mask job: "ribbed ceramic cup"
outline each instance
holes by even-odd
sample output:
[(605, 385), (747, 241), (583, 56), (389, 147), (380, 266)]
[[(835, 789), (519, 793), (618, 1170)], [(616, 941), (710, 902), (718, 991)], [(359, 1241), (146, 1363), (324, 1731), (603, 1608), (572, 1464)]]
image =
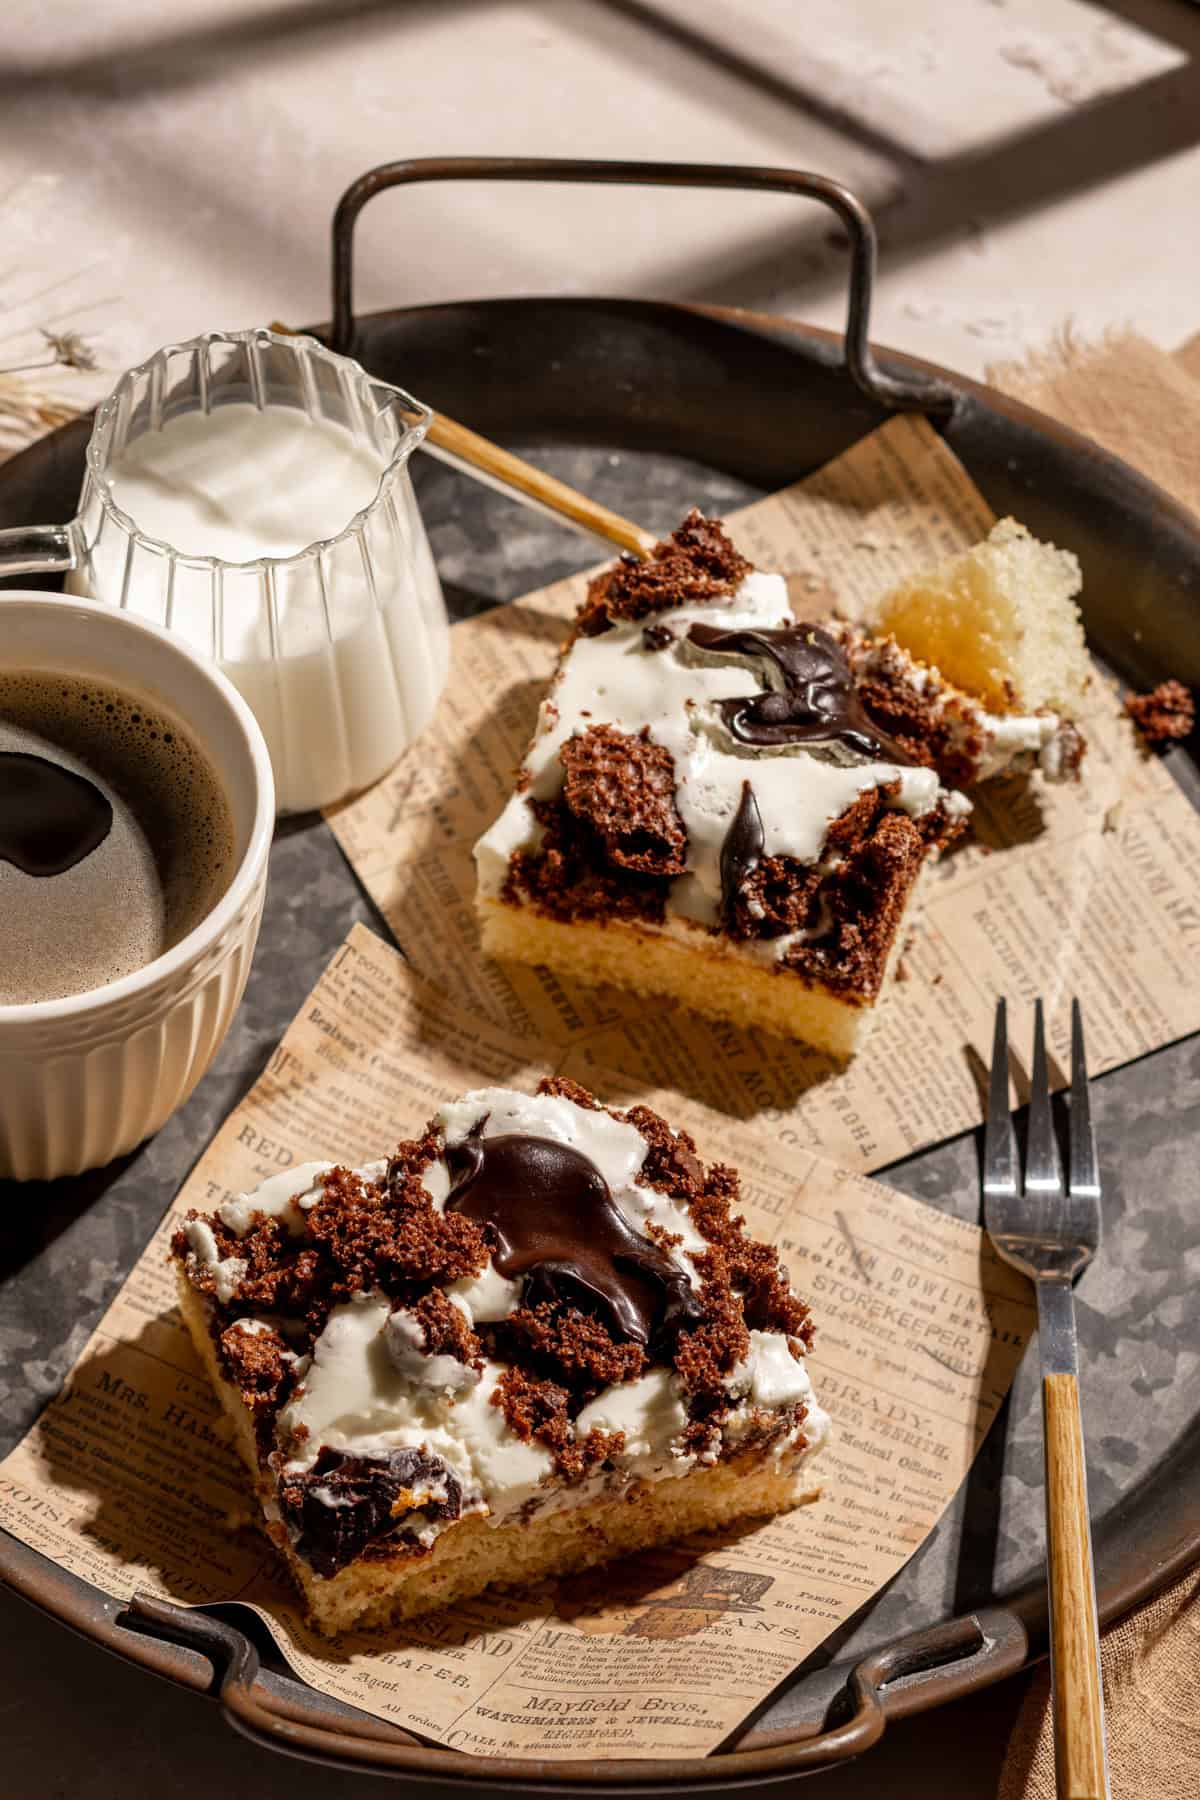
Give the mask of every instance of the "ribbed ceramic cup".
[(263, 905), (275, 809), (271, 761), (262, 733), (246, 703), (220, 671), (170, 633), (106, 604), (40, 593), (0, 592), (0, 668), (60, 670), (89, 675), (158, 702), (187, 726), (217, 775), (231, 807), (235, 844), (232, 880), (209, 914), (172, 948), (135, 973), (77, 996), (0, 1008), (0, 1177), (45, 1180), (103, 1165), (156, 1131), (189, 1094), (212, 1062), (241, 999), (256, 943)]

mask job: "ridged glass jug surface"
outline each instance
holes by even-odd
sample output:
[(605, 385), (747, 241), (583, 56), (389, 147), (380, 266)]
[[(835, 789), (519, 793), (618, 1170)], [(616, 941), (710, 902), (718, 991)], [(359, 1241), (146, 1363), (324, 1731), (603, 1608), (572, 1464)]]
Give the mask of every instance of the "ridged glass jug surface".
[[(255, 330), (205, 336), (164, 350), (123, 376), (95, 416), (78, 516), (66, 529), (45, 528), (36, 562), (36, 533), (24, 533), (25, 567), (69, 567), (66, 585), (160, 623), (218, 662), (254, 710), (271, 750), (280, 812), (328, 805), (378, 779), (427, 723), (445, 681), (450, 640), (441, 589), (406, 467), (429, 424), (427, 408), (309, 338)], [(22, 549), (0, 533), (0, 572), (14, 570)]]

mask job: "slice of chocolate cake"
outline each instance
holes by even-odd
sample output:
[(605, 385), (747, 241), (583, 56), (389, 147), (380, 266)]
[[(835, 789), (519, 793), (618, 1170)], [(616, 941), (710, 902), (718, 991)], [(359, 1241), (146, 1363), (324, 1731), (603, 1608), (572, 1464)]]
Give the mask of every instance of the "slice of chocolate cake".
[(192, 1213), (173, 1241), (182, 1311), (255, 1479), (267, 1527), (325, 1633), (402, 1618), (476, 1594), (491, 1584), (524, 1585), (739, 1519), (772, 1514), (814, 1497), (806, 1465), (829, 1431), (804, 1367), (812, 1322), (771, 1248), (745, 1235), (733, 1169), (701, 1163), (691, 1140), (644, 1107), (614, 1113), (570, 1081), (544, 1080), (536, 1095), (487, 1088), (444, 1107), (419, 1140), (402, 1144), (390, 1159), (359, 1170), (307, 1163), (202, 1216)]
[(847, 1055), (859, 1047), (886, 985), (923, 868), (961, 829), (971, 805), (960, 789), (999, 772), (1038, 766), (1050, 780), (1075, 774), (1084, 748), (1075, 726), (1054, 711), (991, 711), (887, 638), (844, 623), (793, 619), (783, 577), (754, 570), (716, 522), (694, 514), (644, 562), (629, 557), (593, 580), (545, 701), (512, 799), (475, 849), (484, 947), (491, 955), (554, 968), (579, 979), (675, 996), (698, 1009)]

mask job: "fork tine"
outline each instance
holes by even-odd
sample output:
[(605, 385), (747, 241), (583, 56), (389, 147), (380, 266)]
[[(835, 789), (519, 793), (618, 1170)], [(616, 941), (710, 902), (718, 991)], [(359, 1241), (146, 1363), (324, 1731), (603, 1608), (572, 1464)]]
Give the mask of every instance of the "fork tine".
[(1017, 1189), (1017, 1167), (1016, 1146), (1008, 1100), (1008, 1059), (1006, 1001), (1001, 997), (996, 1008), (984, 1148), (984, 1189), (1015, 1193)]
[(1026, 1163), (1026, 1189), (1045, 1193), (1062, 1192), (1062, 1171), (1052, 1117), (1045, 1040), (1043, 1004), (1039, 998), (1035, 1003), (1034, 1044), (1031, 1078)]
[(1077, 998), (1072, 1003), (1071, 1100), (1069, 1126), (1069, 1185), (1072, 1196), (1082, 1193), (1099, 1194), (1099, 1174), (1095, 1139), (1091, 1121), (1089, 1089), (1081, 1008)]

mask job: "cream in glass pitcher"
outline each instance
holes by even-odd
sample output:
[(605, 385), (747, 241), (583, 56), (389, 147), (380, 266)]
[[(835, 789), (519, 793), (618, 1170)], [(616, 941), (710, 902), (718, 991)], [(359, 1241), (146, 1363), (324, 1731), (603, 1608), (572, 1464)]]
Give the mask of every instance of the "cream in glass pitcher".
[(427, 723), (445, 681), (450, 640), (441, 590), (406, 468), (429, 423), (427, 408), (310, 339), (256, 330), (205, 336), (165, 350), (125, 375), (96, 413), (78, 516), (70, 525), (0, 532), (0, 573), (65, 569), (70, 591), (96, 596), (167, 627), (218, 662), (254, 710), (270, 748), (281, 812), (331, 804), (379, 778)]

